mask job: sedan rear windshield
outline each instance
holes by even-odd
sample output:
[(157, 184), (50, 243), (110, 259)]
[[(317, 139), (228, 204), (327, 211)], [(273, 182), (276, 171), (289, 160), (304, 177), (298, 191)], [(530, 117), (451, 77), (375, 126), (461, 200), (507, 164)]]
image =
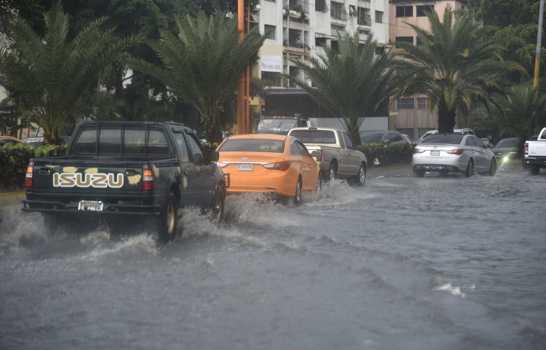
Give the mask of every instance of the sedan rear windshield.
[(219, 150), (221, 152), (261, 152), (280, 153), (284, 153), (284, 141), (279, 140), (257, 139), (228, 139), (221, 147)]
[(496, 147), (499, 148), (503, 148), (503, 147), (507, 148), (512, 147), (518, 147), (519, 143), (519, 139), (517, 138), (506, 138), (508, 139), (503, 139), (497, 143)]
[(461, 140), (465, 136), (461, 134), (434, 134), (434, 135), (427, 136), (423, 142), (423, 144), (460, 144)]
[(290, 133), (291, 136), (295, 137), (305, 144), (336, 144), (336, 139), (335, 135), (333, 131), (323, 130), (295, 130)]
[(362, 144), (377, 143), (383, 142), (382, 141), (384, 133), (380, 132), (373, 132), (371, 133), (362, 133), (361, 136), (361, 140)]

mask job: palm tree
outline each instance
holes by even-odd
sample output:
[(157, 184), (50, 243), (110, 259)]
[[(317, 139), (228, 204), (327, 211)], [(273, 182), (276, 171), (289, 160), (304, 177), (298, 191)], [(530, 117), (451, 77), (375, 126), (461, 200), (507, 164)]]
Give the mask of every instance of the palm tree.
[(402, 94), (409, 95), (416, 93), (426, 94), (431, 100), (433, 106), (438, 112), (438, 123), (440, 132), (452, 132), (455, 125), (457, 113), (467, 113), (476, 102), (483, 102), (489, 100), (490, 91), (502, 89), (499, 84), (509, 65), (499, 59), (500, 48), (489, 38), (483, 36), (482, 27), (468, 14), (463, 13), (456, 18), (451, 10), (447, 10), (441, 21), (436, 12), (432, 11), (427, 14), (431, 27), (430, 32), (410, 24), (417, 35), (417, 45), (404, 45), (396, 60), (398, 70), (402, 79), (403, 85)]
[(520, 137), (523, 140), (532, 135), (545, 125), (546, 121), (546, 96), (540, 91), (532, 87), (531, 83), (524, 84), (511, 87), (504, 96), (501, 96), (494, 99), (494, 107), (491, 120), (499, 128), (501, 133)]
[(111, 30), (101, 30), (103, 20), (98, 20), (86, 26), (72, 38), (69, 37), (69, 19), (58, 2), (45, 15), (45, 33), (42, 37), (34, 31), (29, 24), (19, 18), (14, 25), (13, 44), (0, 52), (0, 84), (6, 88), (11, 99), (15, 102), (20, 113), (27, 116), (44, 129), (44, 138), (47, 143), (57, 144), (61, 141), (60, 136), (67, 122), (75, 121), (83, 96), (97, 87), (102, 73), (112, 64), (120, 59), (131, 43), (131, 40), (121, 40), (114, 37)]
[(212, 142), (221, 141), (221, 131), (226, 125), (226, 118), (222, 113), (227, 101), (232, 98), (238, 81), (244, 70), (257, 59), (258, 52), (264, 40), (255, 29), (245, 36), (244, 40), (240, 40), (235, 21), (224, 16), (208, 16), (202, 13), (194, 17), (180, 17), (176, 18), (177, 34), (163, 31), (159, 43), (150, 44), (161, 60), (162, 66), (158, 66), (144, 61), (132, 61), (135, 68), (156, 78), (162, 82), (181, 100), (192, 105), (200, 115), (202, 125), (208, 139)]
[(377, 115), (381, 110), (385, 110), (389, 97), (394, 90), (394, 72), (391, 66), (392, 60), (390, 53), (379, 53), (377, 44), (370, 36), (365, 43), (359, 42), (358, 35), (352, 36), (345, 34), (338, 37), (338, 48), (324, 48), (324, 52), (310, 58), (309, 62), (301, 61), (294, 62), (312, 82), (312, 87), (307, 82), (299, 80), (295, 82), (309, 93), (319, 104), (335, 115), (343, 117), (348, 131), (354, 145), (361, 145), (359, 130), (364, 117)]

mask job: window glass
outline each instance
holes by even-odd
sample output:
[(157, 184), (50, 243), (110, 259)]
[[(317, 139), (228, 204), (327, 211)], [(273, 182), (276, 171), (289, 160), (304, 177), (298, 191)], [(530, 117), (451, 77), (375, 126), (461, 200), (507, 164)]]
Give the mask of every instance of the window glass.
[(413, 45), (413, 37), (411, 36), (400, 36), (395, 38), (395, 46), (398, 48), (404, 47), (404, 45)]
[(335, 135), (333, 131), (323, 130), (295, 130), (290, 133), (291, 136), (295, 137), (304, 143), (317, 144), (336, 144), (336, 140)]
[(503, 139), (497, 143), (496, 147), (498, 148), (503, 147), (518, 147), (519, 143), (519, 139), (517, 138), (506, 138), (508, 139)]
[(397, 104), (399, 110), (402, 109), (414, 109), (415, 107), (415, 99), (412, 97), (408, 97), (406, 98), (399, 98)]
[(396, 17), (412, 17), (413, 15), (413, 6), (397, 6), (396, 9)]
[(365, 133), (361, 133), (361, 143), (363, 144), (378, 143), (382, 142), (384, 133), (382, 132), (363, 132)]
[(112, 156), (121, 154), (121, 128), (101, 128), (99, 139), (99, 154), (102, 155), (112, 155)]
[(186, 138), (188, 143), (188, 147), (193, 159), (200, 157), (203, 159), (203, 155), (199, 145), (198, 143), (192, 135), (187, 134)]
[(462, 141), (463, 135), (457, 134), (432, 134), (424, 139), (423, 144), (458, 144)]
[(219, 150), (221, 152), (260, 152), (283, 153), (284, 151), (284, 141), (280, 140), (256, 139), (228, 139), (222, 146)]
[(416, 8), (416, 13), (417, 17), (424, 17), (426, 16), (428, 12), (433, 12), (434, 10), (434, 5), (418, 5)]
[(276, 26), (272, 25), (265, 24), (264, 27), (264, 37), (267, 39), (275, 40), (276, 38)]
[(150, 130), (148, 138), (148, 145), (147, 150), (149, 155), (159, 158), (169, 157), (170, 155), (169, 147), (168, 142), (163, 132), (159, 130)]
[(146, 151), (145, 147), (146, 129), (125, 129), (124, 142), (124, 154), (137, 154), (144, 155)]
[(81, 131), (75, 143), (74, 143), (72, 152), (76, 154), (96, 154), (97, 128), (91, 128), (89, 129), (85, 129)]
[(189, 161), (188, 149), (187, 148), (183, 133), (179, 132), (180, 133), (174, 133), (177, 146), (178, 154), (179, 152), (180, 161), (187, 162)]
[(383, 11), (375, 11), (375, 22), (378, 23), (383, 23), (383, 15), (384, 15)]
[(349, 136), (345, 133), (343, 133), (343, 137), (345, 141), (346, 146), (348, 149), (352, 149), (353, 148), (352, 141)]

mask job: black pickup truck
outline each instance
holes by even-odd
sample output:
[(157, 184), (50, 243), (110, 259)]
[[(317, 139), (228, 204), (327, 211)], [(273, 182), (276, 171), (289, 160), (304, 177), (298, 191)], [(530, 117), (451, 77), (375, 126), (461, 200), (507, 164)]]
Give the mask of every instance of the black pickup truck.
[(66, 156), (37, 158), (30, 161), (25, 178), (26, 198), (23, 202), (23, 211), (42, 212), (46, 230), (54, 231), (62, 220), (85, 215), (99, 215), (114, 223), (116, 216), (149, 216), (154, 220), (160, 241), (172, 240), (176, 232), (178, 208), (193, 206), (211, 211), (215, 219), (222, 219), (225, 195), (225, 179), (221, 169), (216, 167), (217, 154), (213, 151), (209, 156), (204, 153), (194, 132), (181, 124), (168, 122), (85, 121), (78, 125), (69, 144)]

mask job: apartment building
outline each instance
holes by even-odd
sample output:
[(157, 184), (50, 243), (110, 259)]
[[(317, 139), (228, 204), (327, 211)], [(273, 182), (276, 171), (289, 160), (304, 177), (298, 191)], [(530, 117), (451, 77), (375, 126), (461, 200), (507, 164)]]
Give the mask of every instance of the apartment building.
[(293, 79), (283, 79), (282, 74), (305, 79), (302, 72), (293, 64), (293, 60), (305, 60), (320, 51), (322, 47), (337, 45), (337, 34), (344, 31), (352, 34), (357, 33), (364, 42), (370, 34), (379, 42), (386, 45), (389, 40), (389, 29), (388, 0), (261, 0), (258, 6), (253, 11), (252, 18), (259, 27), (260, 33), (267, 38), (260, 52), (260, 60), (255, 75), (259, 75), (268, 87), (294, 87)]
[[(444, 1), (426, 0), (415, 1), (409, 0), (390, 0), (389, 19), (389, 43), (394, 46), (398, 43), (410, 43), (414, 45), (418, 45), (416, 34), (410, 24), (426, 30), (430, 30), (430, 23), (426, 15), (428, 11), (435, 11), (442, 18), (446, 9), (459, 10), (463, 7), (464, 1), (460, 0), (448, 0)], [(427, 130), (437, 129), (437, 112), (431, 109), (429, 99), (425, 96), (416, 95), (404, 97), (392, 102), (390, 108), (390, 122), (391, 128), (395, 128), (407, 134), (415, 140)]]

